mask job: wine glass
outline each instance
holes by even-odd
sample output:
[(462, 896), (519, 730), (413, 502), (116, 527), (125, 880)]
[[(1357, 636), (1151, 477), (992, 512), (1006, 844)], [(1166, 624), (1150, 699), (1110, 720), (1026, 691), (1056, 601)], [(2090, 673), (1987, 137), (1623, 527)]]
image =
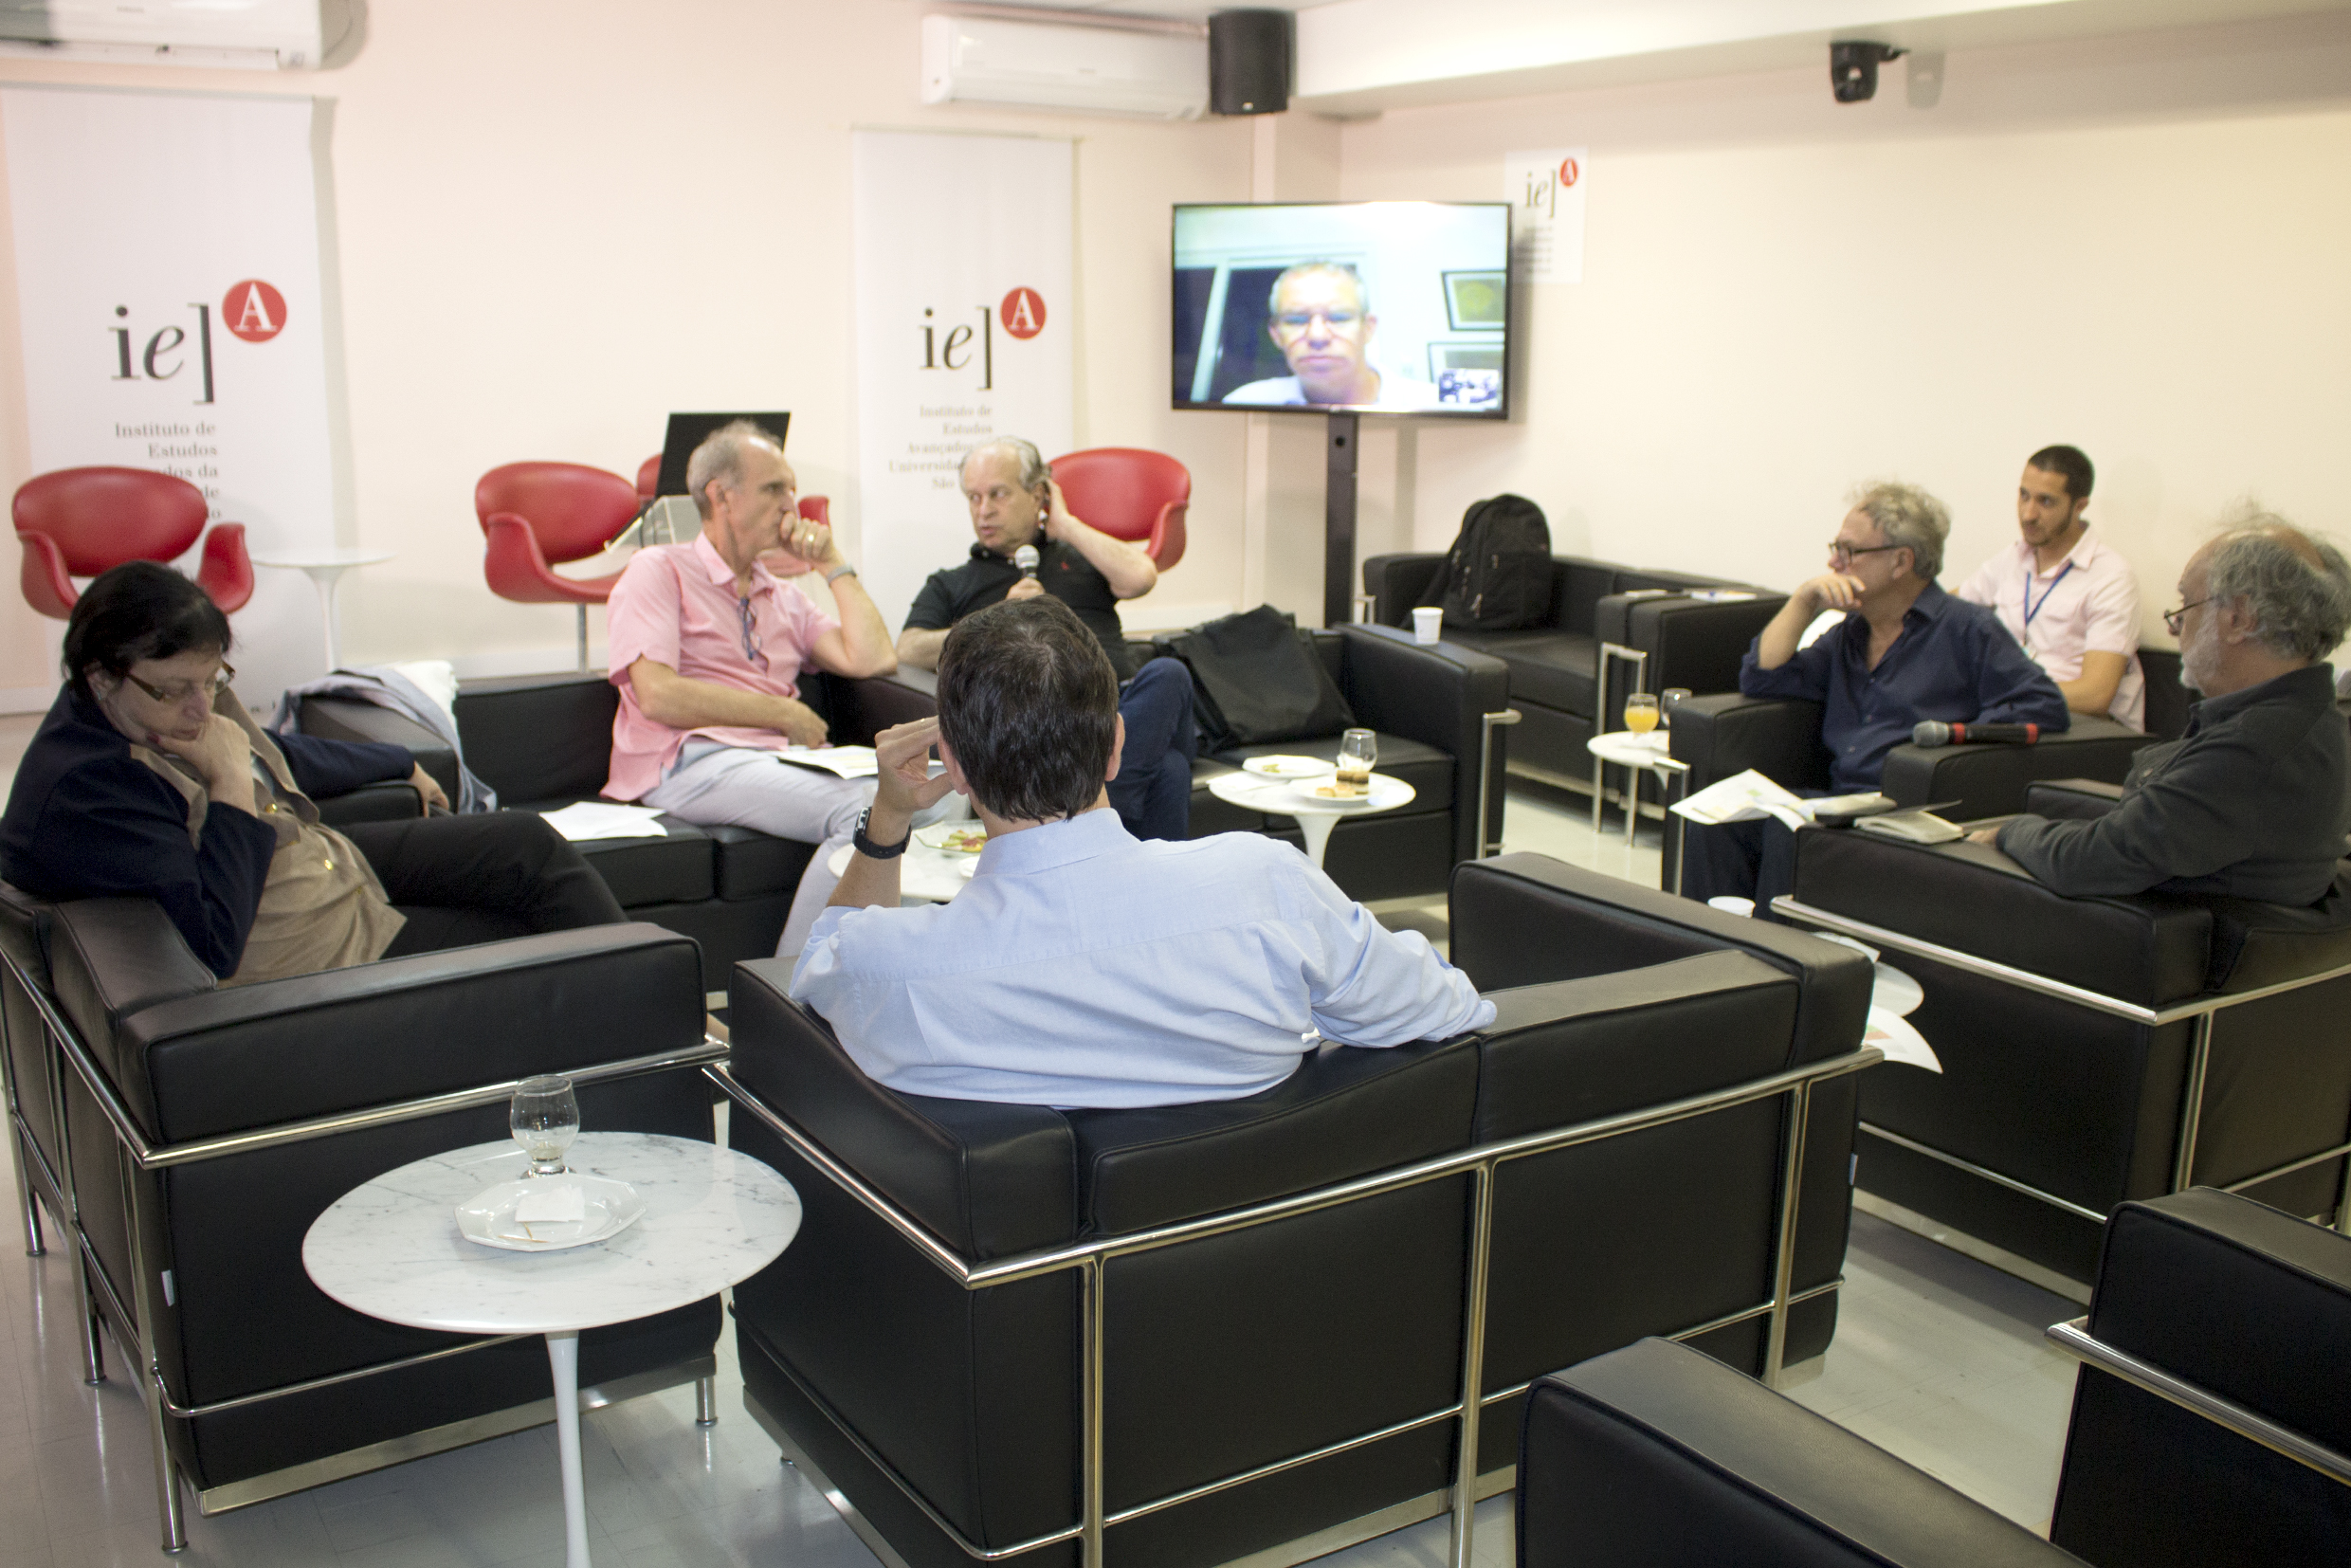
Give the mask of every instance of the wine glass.
[(1337, 758), (1336, 778), (1340, 788), (1368, 794), (1371, 773), (1376, 758), (1376, 743), (1375, 732), (1366, 728), (1351, 728), (1344, 731)]
[(566, 1172), (564, 1156), (580, 1130), (580, 1116), (571, 1079), (561, 1076), (536, 1076), (520, 1081), (510, 1103), (510, 1127), (513, 1138), (530, 1158), (530, 1176), (555, 1176)]
[(1681, 702), (1693, 695), (1692, 688), (1671, 687), (1664, 690), (1660, 695), (1661, 724), (1669, 731), (1675, 712)]
[(1653, 694), (1636, 692), (1627, 698), (1624, 713), (1624, 720), (1628, 730), (1637, 735), (1646, 735), (1657, 728), (1660, 719), (1659, 698)]

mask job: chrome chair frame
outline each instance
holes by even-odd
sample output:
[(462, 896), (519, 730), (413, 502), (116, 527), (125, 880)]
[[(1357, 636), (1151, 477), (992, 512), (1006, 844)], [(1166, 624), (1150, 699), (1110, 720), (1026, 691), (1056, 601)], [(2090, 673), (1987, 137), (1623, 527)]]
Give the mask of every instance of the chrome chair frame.
[[(1504, 1161), (1616, 1137), (1771, 1098), (1786, 1096), (1780, 1166), (1776, 1184), (1772, 1299), (1671, 1335), (1684, 1340), (1768, 1314), (1764, 1380), (1775, 1387), (1781, 1378), (1788, 1308), (1841, 1286), (1841, 1278), (1802, 1293), (1791, 1293), (1802, 1161), (1813, 1087), (1884, 1060), (1879, 1048), (1865, 1046), (1850, 1053), (1640, 1110), (1488, 1143), (1231, 1212), (1094, 1241), (1041, 1249), (979, 1264), (964, 1258), (716, 1064), (703, 1069), (736, 1103), (968, 1292), (1071, 1270), (1079, 1274), (1080, 1520), (1076, 1524), (992, 1550), (970, 1541), (814, 1391), (786, 1368), (798, 1392), (938, 1529), (975, 1562), (998, 1562), (1073, 1539), (1081, 1542), (1081, 1568), (1104, 1568), (1104, 1531), (1117, 1524), (1420, 1428), (1450, 1421), (1457, 1430), (1454, 1483), (1427, 1505), (1385, 1509), (1358, 1535), (1340, 1528), (1312, 1537), (1310, 1557), (1450, 1510), (1449, 1568), (1470, 1568), (1474, 1506), (1479, 1498), (1479, 1417), (1485, 1407), (1522, 1394), (1529, 1383), (1489, 1394), (1481, 1393), (1494, 1173)], [(1465, 1173), (1472, 1177), (1470, 1247), (1464, 1285), (1464, 1341), (1458, 1401), (1412, 1419), (1110, 1513), (1104, 1503), (1105, 1266), (1114, 1259), (1219, 1235)], [(827, 1496), (886, 1563), (902, 1559), (829, 1484)], [(1258, 1554), (1252, 1564), (1304, 1559)]]
[(2340, 1484), (2351, 1486), (2351, 1457), (2242, 1405), (2096, 1339), (2087, 1331), (2086, 1316), (2050, 1325), (2044, 1335), (2064, 1353), (2298, 1463)]
[[(1774, 900), (1774, 908), (1785, 918), (2153, 1028), (2192, 1019), (2194, 1028), (2168, 1191), (2173, 1194), (2189, 1188), (2204, 1103), (2215, 1015), (2228, 1009), (2351, 975), (2351, 964), (2243, 992), (2203, 996), (2163, 1008), (2149, 1008), (1856, 920), (1782, 895)], [(2108, 1215), (1865, 1121), (1859, 1130), (2101, 1226)], [(2233, 1194), (2351, 1153), (2351, 1140), (2244, 1177), (2218, 1189)], [(2351, 1235), (2351, 1170), (2345, 1171), (2331, 1228)]]
[[(200, 1406), (175, 1404), (163, 1376), (153, 1329), (161, 1310), (175, 1301), (172, 1269), (155, 1269), (145, 1252), (149, 1214), (142, 1174), (510, 1100), (519, 1081), (498, 1083), (262, 1129), (156, 1146), (146, 1137), (72, 1025), (13, 955), (0, 950), (0, 963), (42, 1016), (50, 1072), (48, 1089), (64, 1171), (53, 1174), (23, 1124), (12, 1053), (6, 1054), (10, 1118), (20, 1171), (27, 1146), (56, 1189), (57, 1217), (75, 1243), (77, 1304), (81, 1317), (86, 1383), (105, 1380), (102, 1334), (109, 1331), (131, 1357), (155, 1458), (162, 1550), (172, 1554), (187, 1545), (179, 1468), (170, 1452), (166, 1423), (247, 1407), (536, 1336), (490, 1336), (427, 1353)], [(206, 1517), (555, 1419), (553, 1396), (210, 1488), (189, 1487)], [(110, 1123), (131, 1260), (131, 1298), (111, 1279), (82, 1224), (59, 1061), (68, 1064)], [(707, 1355), (577, 1393), (583, 1410), (692, 1381), (696, 1385), (698, 1422), (707, 1426), (712, 1417), (716, 1358)], [(723, 1062), (727, 1045), (706, 1035), (701, 1048), (571, 1068), (574, 1084), (593, 1084)], [(39, 1240), (29, 1188), (26, 1195), (28, 1243)]]

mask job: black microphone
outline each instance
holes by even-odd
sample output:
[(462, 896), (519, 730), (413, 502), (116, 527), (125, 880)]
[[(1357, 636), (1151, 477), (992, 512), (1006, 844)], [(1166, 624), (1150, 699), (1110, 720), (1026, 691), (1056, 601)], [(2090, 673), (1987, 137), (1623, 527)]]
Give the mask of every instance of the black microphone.
[(1944, 745), (1981, 742), (2031, 745), (2037, 742), (2041, 728), (2037, 723), (1946, 723), (1928, 720), (1919, 722), (1912, 731), (1912, 742), (1918, 746), (1931, 748)]
[(1033, 579), (1037, 576), (1041, 557), (1037, 549), (1032, 544), (1024, 544), (1016, 549), (1012, 557), (1013, 563), (1021, 572), (1024, 577)]

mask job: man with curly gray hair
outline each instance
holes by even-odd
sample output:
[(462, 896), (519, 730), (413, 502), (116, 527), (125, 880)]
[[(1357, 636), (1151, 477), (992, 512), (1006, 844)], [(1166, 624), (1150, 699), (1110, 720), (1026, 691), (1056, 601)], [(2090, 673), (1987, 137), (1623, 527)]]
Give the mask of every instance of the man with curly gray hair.
[[(1830, 755), (1832, 793), (1875, 790), (1887, 754), (1922, 720), (2034, 724), (2047, 733), (2063, 732), (2070, 723), (2063, 694), (1987, 608), (1952, 597), (1936, 584), (1951, 522), (1942, 502), (1917, 486), (1885, 481), (1858, 489), (1829, 550), (1827, 572), (1799, 585), (1760, 633), (1742, 663), (1740, 690), (1748, 697), (1795, 699), (1823, 703), (1822, 739)], [(1684, 892), (1695, 898), (1736, 896), (1753, 899), (1757, 915), (1770, 920), (1770, 899), (1793, 886), (1794, 840), (1788, 828), (1769, 819), (1688, 829), (1685, 841)], [(1806, 647), (1798, 646), (1808, 626), (1831, 610), (1846, 617)]]
[(2164, 617), (2180, 643), (2185, 681), (2201, 694), (2182, 738), (2140, 750), (2114, 807), (2094, 819), (2055, 821), (2025, 815), (1974, 836), (1996, 845), (2044, 884), (2068, 896), (2119, 895), (2151, 890), (2249, 898), (2287, 905), (2313, 904), (2332, 887), (2351, 823), (2351, 736), (2334, 702), (2333, 669), (2324, 662), (2351, 627), (2351, 567), (2338, 549), (2271, 514), (2248, 511), (2194, 555), (2178, 580), (2182, 605)]

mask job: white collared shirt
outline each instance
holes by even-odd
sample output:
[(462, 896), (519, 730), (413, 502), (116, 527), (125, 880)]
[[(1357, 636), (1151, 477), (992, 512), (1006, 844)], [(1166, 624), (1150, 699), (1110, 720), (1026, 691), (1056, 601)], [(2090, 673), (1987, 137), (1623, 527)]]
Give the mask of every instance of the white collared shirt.
[(2087, 527), (2071, 552), (2054, 569), (2040, 570), (2032, 547), (2019, 538), (1991, 558), (1955, 593), (1957, 597), (1992, 608), (2031, 657), (2056, 682), (2078, 679), (2086, 651), (2121, 653), (2127, 662), (2107, 713), (2133, 730), (2144, 729), (2144, 678), (2137, 654), (2140, 633), (2138, 592), (2131, 568), (2120, 553), (2102, 543), (2093, 528)]
[(1321, 1040), (1378, 1048), (1486, 1027), (1496, 1010), (1417, 933), (1391, 933), (1288, 844), (1237, 831), (1188, 842), (1137, 841), (1107, 809), (991, 839), (969, 884), (951, 903), (911, 907), (827, 908), (816, 921), (792, 978), (791, 994), (829, 1020), (847, 1053), (875, 1081), (903, 1093), (1067, 1107), (1162, 1105), (1239, 1098), (1283, 1083)]

